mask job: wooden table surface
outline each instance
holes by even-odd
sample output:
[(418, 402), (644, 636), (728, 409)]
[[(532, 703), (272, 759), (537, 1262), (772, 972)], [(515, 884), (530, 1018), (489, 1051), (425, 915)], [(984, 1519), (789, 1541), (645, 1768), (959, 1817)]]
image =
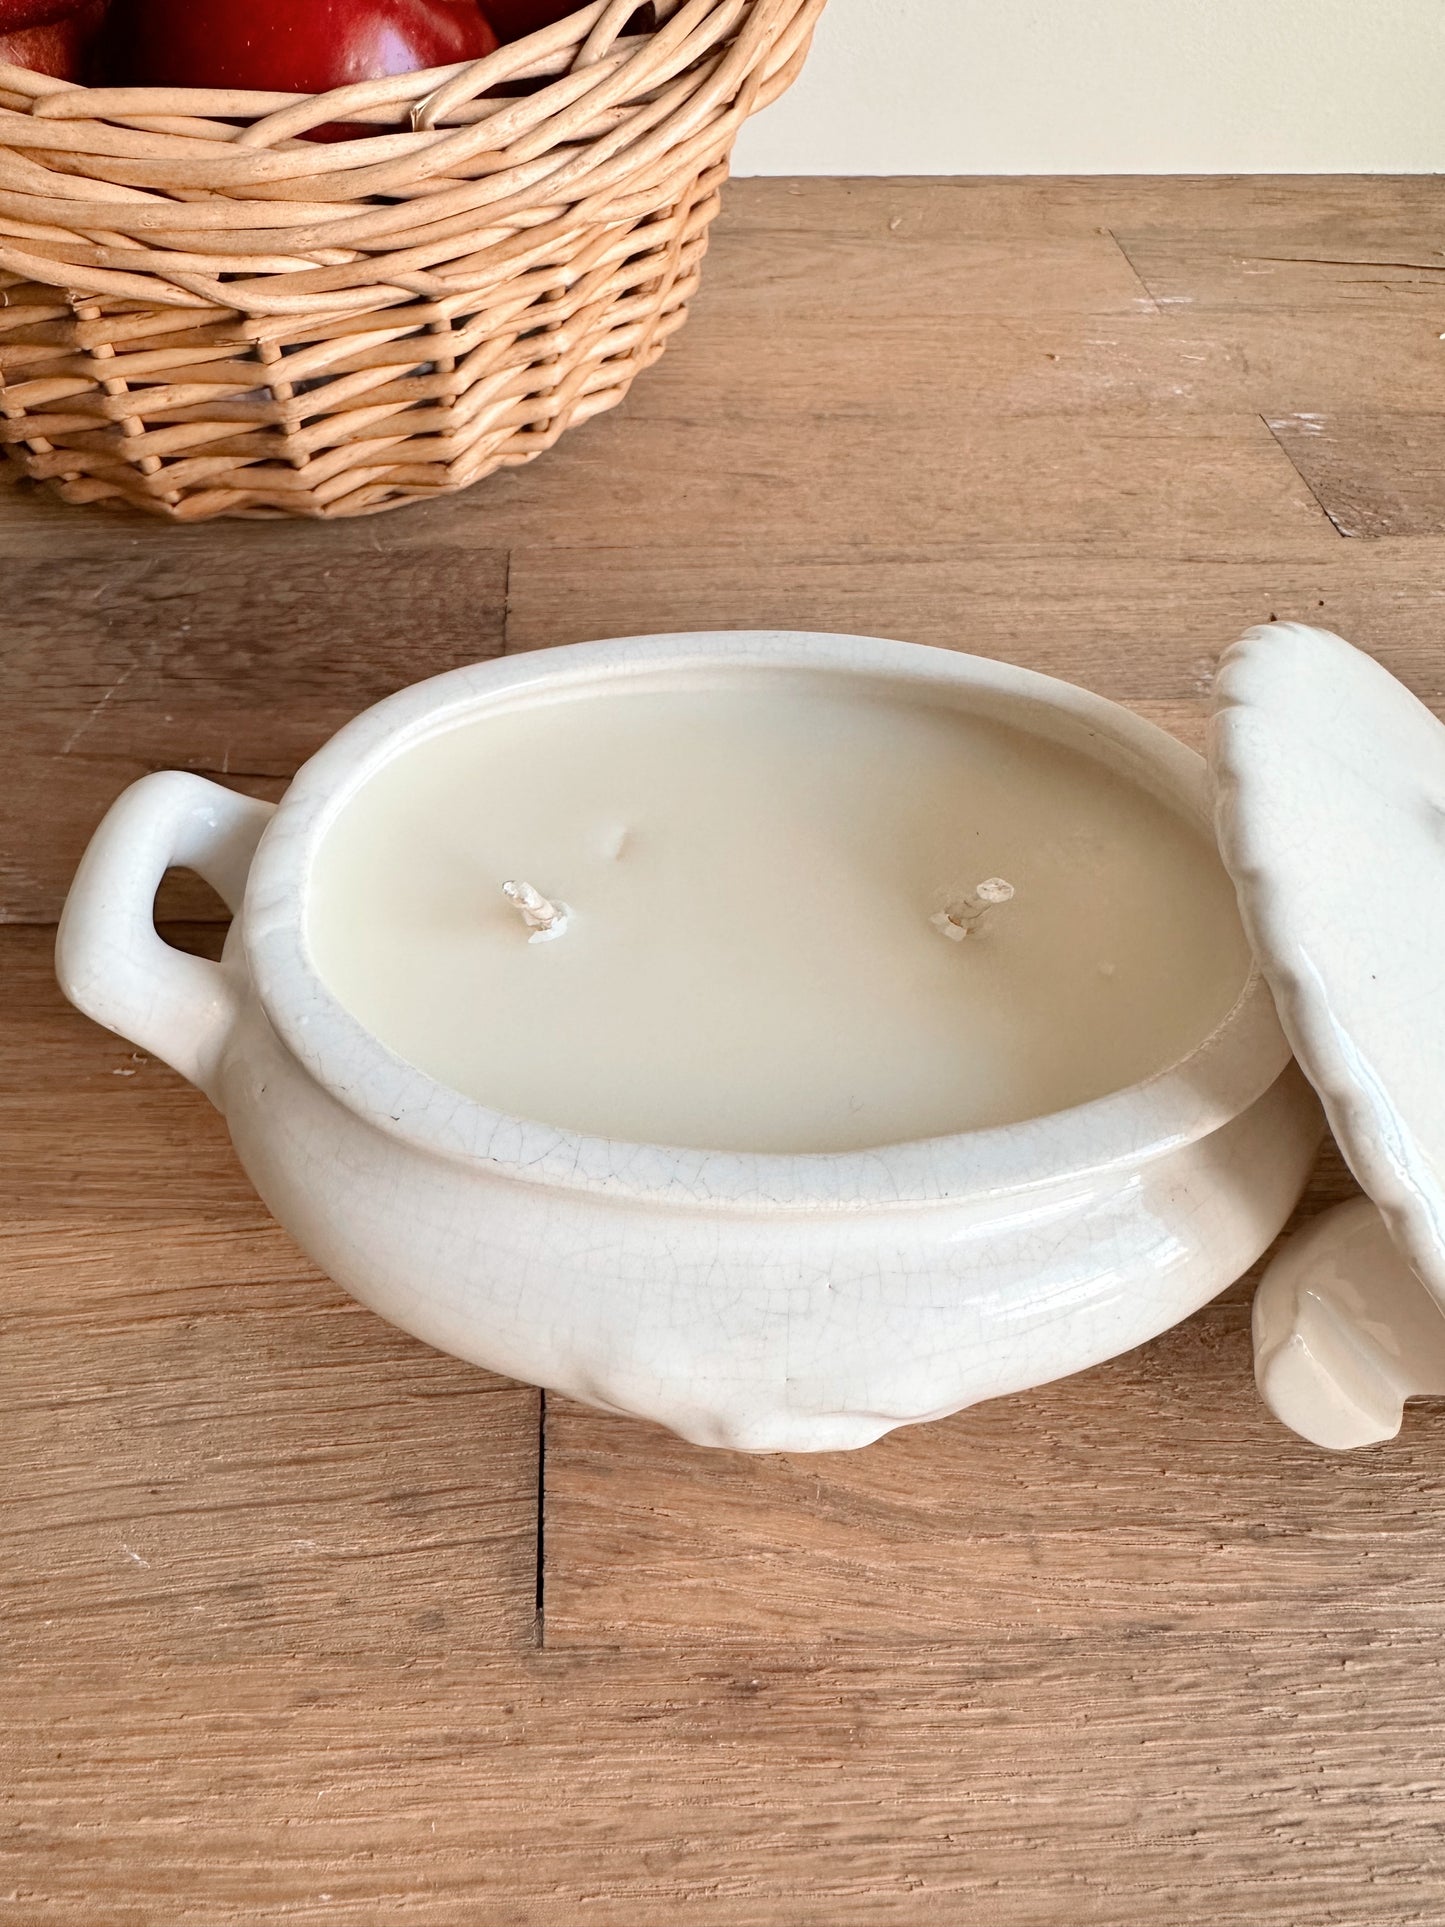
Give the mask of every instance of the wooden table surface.
[[(713, 1456), (435, 1355), (349, 1302), (266, 1220), (200, 1095), (65, 1008), (50, 978), (51, 929), (88, 830), (126, 781), (172, 764), (269, 796), (355, 710), (422, 675), (500, 652), (632, 631), (773, 625), (857, 630), (976, 650), (1072, 677), (1198, 741), (1213, 658), (1248, 623), (1277, 615), (1335, 625), (1445, 708), (1445, 200), (1432, 180), (742, 183), (731, 187), (694, 320), (625, 408), (460, 498), (346, 526), (216, 524), (186, 532), (0, 490), (0, 902), (3, 906), (3, 1684), (0, 1688), (0, 1921), (97, 1927), (788, 1927), (1371, 1926), (1445, 1918), (1445, 1419), (1419, 1409), (1395, 1444), (1337, 1459), (1296, 1442), (1259, 1409), (1250, 1382), (1247, 1281), (1170, 1336), (1101, 1370), (838, 1457)], [(163, 908), (180, 941), (215, 946), (218, 904), (168, 883)], [(1329, 1154), (1303, 1209), (1350, 1188)]]

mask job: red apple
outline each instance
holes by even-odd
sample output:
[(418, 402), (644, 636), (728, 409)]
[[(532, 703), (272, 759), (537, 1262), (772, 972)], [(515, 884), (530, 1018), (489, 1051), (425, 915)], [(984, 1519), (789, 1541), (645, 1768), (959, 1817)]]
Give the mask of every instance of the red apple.
[(7, 36), (22, 29), (48, 24), (78, 10), (78, 0), (0, 0), (0, 36)]
[(487, 0), (486, 14), (502, 41), (509, 42), (521, 38), (555, 22), (577, 10), (583, 0)]
[(117, 77), (134, 84), (314, 93), (345, 85), (483, 57), (500, 43), (474, 0), (208, 0), (128, 0), (118, 15), (113, 45)]
[[(538, 31), (579, 10), (582, 0), (484, 0), (487, 17), (503, 42), (511, 42)], [(625, 25), (628, 34), (653, 30), (657, 24), (650, 0), (644, 0), (637, 12)]]
[(55, 18), (50, 16), (14, 30), (8, 28), (7, 0), (0, 0), (0, 64), (8, 63), (67, 81), (81, 81), (85, 76), (87, 58), (105, 17), (107, 0), (84, 0), (80, 6), (69, 0), (72, 11)]

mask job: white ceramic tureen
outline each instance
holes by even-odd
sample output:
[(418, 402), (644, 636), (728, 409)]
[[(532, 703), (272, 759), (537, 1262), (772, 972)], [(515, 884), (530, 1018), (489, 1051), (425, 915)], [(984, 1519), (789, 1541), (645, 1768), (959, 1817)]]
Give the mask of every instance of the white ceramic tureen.
[[(655, 1419), (697, 1442), (757, 1451), (860, 1447), (895, 1427), (1071, 1373), (1138, 1344), (1177, 1322), (1238, 1278), (1275, 1238), (1302, 1189), (1321, 1132), (1319, 1107), (1292, 1057), (1263, 976), (1249, 973), (1229, 1014), (1178, 1061), (1145, 1081), (1050, 1115), (959, 1134), (822, 1155), (704, 1151), (607, 1141), (488, 1109), (396, 1056), (334, 997), (312, 962), (305, 915), (316, 853), (343, 803), (393, 756), (494, 705), (550, 700), (576, 687), (738, 672), (755, 678), (822, 670), (972, 707), (1081, 750), (1203, 827), (1212, 819), (1206, 766), (1198, 756), (1130, 712), (1058, 681), (959, 654), (859, 638), (747, 634), (648, 638), (539, 653), (457, 671), (394, 696), (349, 725), (304, 768), (275, 809), (180, 772), (148, 776), (118, 800), (85, 854), (60, 926), (57, 968), (67, 996), (94, 1019), (168, 1061), (224, 1112), (239, 1158), (271, 1211), (321, 1267), (377, 1312), (436, 1347), (600, 1407)], [(153, 928), (154, 891), (169, 866), (190, 866), (218, 888), (235, 918), (219, 965), (176, 953)]]

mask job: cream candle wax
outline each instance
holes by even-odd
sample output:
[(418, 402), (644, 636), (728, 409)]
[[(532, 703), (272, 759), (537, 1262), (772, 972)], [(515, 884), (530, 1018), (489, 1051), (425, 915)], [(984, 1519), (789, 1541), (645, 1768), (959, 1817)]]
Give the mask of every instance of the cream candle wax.
[(967, 1131), (1055, 1112), (1139, 1082), (1183, 1058), (1228, 1015), (1251, 969), (1230, 883), (1204, 830), (1132, 777), (1045, 731), (882, 680), (715, 665), (610, 687), (557, 691), (458, 718), (398, 752), (339, 802), (311, 869), (305, 930), (314, 967), (342, 1004), (396, 1055), (494, 1110), (599, 1137), (707, 1150), (837, 1152)]

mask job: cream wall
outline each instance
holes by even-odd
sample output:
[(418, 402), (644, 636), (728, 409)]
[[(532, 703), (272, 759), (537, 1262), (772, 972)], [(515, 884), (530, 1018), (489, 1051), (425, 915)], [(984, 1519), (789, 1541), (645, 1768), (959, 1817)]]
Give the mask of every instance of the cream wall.
[(829, 0), (807, 71), (790, 95), (745, 130), (735, 157), (738, 173), (909, 174), (1445, 171), (1445, 0)]

